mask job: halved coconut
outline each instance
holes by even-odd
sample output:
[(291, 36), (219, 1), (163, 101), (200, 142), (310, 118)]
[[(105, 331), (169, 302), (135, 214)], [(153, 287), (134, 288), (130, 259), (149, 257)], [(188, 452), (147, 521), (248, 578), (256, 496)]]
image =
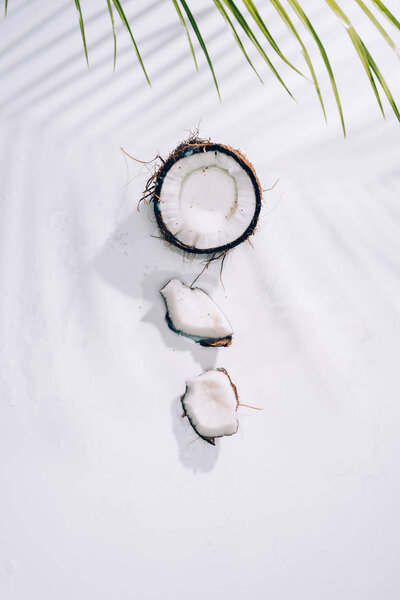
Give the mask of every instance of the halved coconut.
[(239, 151), (224, 145), (214, 143), (196, 138), (191, 138), (186, 142), (180, 144), (164, 163), (160, 169), (148, 182), (147, 192), (152, 191), (155, 214), (158, 226), (165, 240), (186, 252), (213, 254), (227, 251), (244, 241), (254, 232), (260, 212), (262, 190), (253, 167)]
[(171, 279), (160, 291), (166, 306), (166, 320), (169, 327), (176, 333), (187, 337), (203, 346), (211, 346), (215, 347), (228, 346), (232, 343), (233, 330), (226, 316), (206, 292), (197, 287), (193, 288), (186, 285), (178, 279)]
[(186, 382), (186, 390), (181, 400), (185, 415), (198, 435), (210, 444), (215, 445), (215, 438), (235, 434), (239, 428), (236, 413), (239, 403), (237, 391), (226, 370), (222, 368), (210, 370)]

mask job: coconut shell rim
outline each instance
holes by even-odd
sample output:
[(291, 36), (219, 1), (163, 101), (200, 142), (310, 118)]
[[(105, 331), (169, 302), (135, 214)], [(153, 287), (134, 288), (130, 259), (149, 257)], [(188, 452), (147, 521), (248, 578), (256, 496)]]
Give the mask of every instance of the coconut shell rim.
[[(171, 318), (167, 301), (165, 297), (162, 293), (162, 290), (173, 280), (169, 278), (169, 281), (161, 288), (160, 293), (164, 303), (166, 311), (165, 316), (165, 320), (170, 330), (176, 334), (189, 340), (203, 347), (212, 347), (219, 348), (232, 346), (234, 332), (232, 330), (232, 334), (222, 337), (212, 338), (214, 337), (205, 337), (188, 334), (180, 330), (175, 327)], [(198, 289), (205, 293), (208, 297), (212, 299), (206, 291), (196, 286), (196, 287), (190, 289)]]
[[(157, 173), (154, 192), (153, 194), (154, 212), (158, 227), (162, 235), (164, 240), (187, 253), (198, 254), (215, 254), (227, 252), (247, 240), (254, 232), (256, 228), (261, 210), (262, 198), (262, 188), (253, 166), (241, 152), (227, 145), (200, 140), (192, 140), (189, 142), (180, 144), (177, 148), (167, 159), (163, 164)], [(174, 164), (185, 157), (209, 151), (217, 151), (233, 157), (246, 172), (249, 176), (253, 186), (256, 202), (254, 213), (251, 222), (244, 232), (237, 238), (227, 244), (211, 248), (202, 249), (186, 245), (176, 238), (170, 231), (165, 224), (162, 218), (159, 199), (164, 179), (167, 173)]]
[[(208, 437), (201, 435), (196, 428), (186, 410), (184, 399), (188, 391), (188, 387), (189, 386), (185, 385), (185, 391), (180, 398), (185, 418), (186, 416), (191, 426), (197, 435), (202, 439), (213, 446), (215, 446), (215, 439), (226, 437), (230, 437), (238, 432), (239, 427), (239, 423), (238, 421), (236, 431), (230, 434), (223, 434), (218, 436)], [(228, 378), (231, 386), (234, 392), (236, 400), (236, 413), (238, 409), (240, 404), (236, 385), (233, 382), (227, 370), (223, 367), (219, 367), (215, 369), (206, 369), (202, 374), (211, 371), (219, 371), (225, 374)]]

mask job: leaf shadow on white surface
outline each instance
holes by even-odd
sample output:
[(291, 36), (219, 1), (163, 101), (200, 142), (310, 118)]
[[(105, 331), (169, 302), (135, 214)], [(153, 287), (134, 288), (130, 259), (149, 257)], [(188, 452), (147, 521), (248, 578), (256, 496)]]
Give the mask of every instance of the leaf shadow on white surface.
[(187, 418), (183, 417), (182, 405), (179, 398), (175, 398), (171, 404), (171, 411), (173, 431), (179, 447), (179, 459), (184, 466), (192, 469), (195, 474), (198, 471), (207, 472), (213, 469), (217, 461), (219, 453), (219, 444), (220, 440), (216, 440), (216, 445), (214, 446), (206, 442), (198, 436), (189, 423)]
[[(16, 115), (25, 110), (31, 111), (35, 107), (42, 115), (42, 125), (47, 128), (55, 122), (59, 124), (71, 118), (74, 123), (74, 135), (82, 134), (82, 130), (106, 126), (114, 130), (134, 127), (135, 134), (155, 126), (155, 116), (162, 126), (169, 120), (171, 109), (178, 111), (193, 103), (194, 96), (205, 96), (210, 87), (209, 79), (195, 78), (190, 53), (185, 45), (181, 52), (173, 51), (175, 39), (179, 38), (181, 25), (177, 21), (141, 38), (146, 60), (150, 65), (153, 88), (150, 97), (146, 92), (142, 78), (138, 76), (140, 68), (135, 62), (126, 64), (125, 58), (132, 52), (132, 47), (123, 45), (118, 50), (118, 57), (123, 59), (112, 77), (105, 67), (110, 57), (102, 53), (108, 42), (109, 28), (103, 30), (105, 8), (86, 17), (85, 24), (95, 30), (89, 45), (89, 55), (94, 54), (89, 73), (82, 68), (83, 52), (81, 48), (73, 52), (68, 48), (74, 48), (70, 41), (76, 27), (71, 27), (50, 39), (44, 34), (39, 42), (33, 41), (33, 48), (22, 57), (0, 69), (4, 75), (23, 68), (30, 72), (27, 77), (16, 78), (16, 89), (11, 85), (7, 96), (2, 98), (0, 106)], [(228, 65), (223, 61), (232, 49), (232, 40), (229, 30), (224, 37), (225, 26), (222, 19), (218, 28), (207, 36), (207, 44), (211, 46), (218, 45), (213, 51), (213, 60), (218, 65), (219, 79), (226, 82), (246, 80), (247, 64), (239, 52), (234, 53)], [(67, 48), (58, 62), (38, 71), (34, 62), (68, 44)], [(132, 19), (136, 26), (151, 12), (156, 11), (160, 2), (154, 2), (136, 12)], [(211, 6), (198, 11), (197, 17), (203, 22), (214, 12)], [(163, 57), (172, 55), (169, 61), (158, 64), (155, 57), (162, 51)], [(214, 107), (217, 96), (211, 88), (209, 100)], [(47, 16), (49, 21), (61, 15), (58, 11)], [(178, 63), (179, 69), (173, 77), (169, 75)], [(141, 116), (139, 123), (133, 116), (132, 110)], [(35, 27), (36, 34), (40, 32), (41, 24)], [(284, 41), (287, 35), (286, 31), (280, 39)], [(98, 107), (93, 111), (93, 99)], [(61, 10), (69, 9), (66, 3)]]
[[(6, 65), (4, 58), (18, 48), (23, 44), (29, 43), (30, 40), (35, 38), (35, 34), (46, 32), (48, 27), (51, 27), (52, 23), (65, 13), (69, 12), (71, 4), (68, 0), (63, 5), (59, 5), (55, 11), (47, 15), (37, 24), (29, 28), (29, 30), (24, 33), (23, 38), (18, 37), (0, 51), (0, 58), (2, 58), (2, 75), (12, 71), (12, 69), (21, 64), (26, 57), (20, 60), (16, 63)], [(15, 16), (16, 9), (13, 6), (13, 11), (8, 15), (8, 19)], [(19, 10), (29, 6), (29, 2), (24, 3), (26, 4), (18, 6)], [(29, 56), (29, 60), (33, 57)]]
[[(152, 95), (141, 96), (143, 82), (134, 80), (129, 76), (132, 72), (132, 67), (128, 65), (118, 69), (114, 76), (114, 80), (126, 80), (124, 95), (117, 98), (110, 96), (94, 113), (86, 114), (77, 122), (75, 128), (78, 133), (82, 128), (98, 123), (105, 119), (114, 118), (112, 128), (128, 130), (132, 127), (132, 119), (128, 117), (132, 109), (132, 99), (135, 99), (135, 114), (140, 114), (140, 121), (134, 120), (133, 130), (147, 131), (148, 126), (154, 127), (156, 122), (163, 124), (169, 117), (172, 105), (174, 110), (179, 111), (192, 102), (197, 94), (205, 98), (211, 87), (208, 79), (202, 81), (193, 73), (192, 62), (185, 47), (179, 54), (173, 54), (168, 61), (155, 66), (152, 71)], [(179, 28), (175, 26), (170, 26), (161, 31), (165, 35), (147, 51), (147, 58), (151, 58), (162, 50), (164, 55), (168, 56), (168, 49), (176, 39)], [(247, 66), (241, 60), (240, 56), (232, 60), (233, 64), (220, 70), (221, 80), (231, 80), (240, 73), (246, 72)], [(229, 38), (221, 49), (216, 50), (213, 54), (213, 60), (217, 62), (222, 61), (231, 48)], [(209, 36), (208, 43), (212, 44), (217, 42), (223, 34), (222, 26)], [(94, 96), (98, 95), (98, 87), (108, 88), (110, 83), (106, 80), (99, 86), (93, 87), (88, 93)], [(60, 111), (50, 117), (57, 119), (70, 107), (65, 104)], [(87, 99), (87, 92), (79, 90), (79, 97), (73, 101), (82, 101)], [(218, 101), (217, 93), (212, 90), (211, 99), (213, 103)], [(175, 64), (180, 64), (181, 71), (174, 73)], [(211, 11), (205, 10), (201, 14), (205, 16)], [(115, 110), (117, 103), (119, 110)]]
[[(22, 35), (13, 41), (0, 52), (0, 58), (2, 58), (0, 73), (2, 77), (27, 67), (34, 78), (29, 83), (23, 78), (23, 85), (11, 96), (5, 99), (4, 106), (13, 102), (36, 87), (50, 79), (58, 71), (64, 69), (72, 62), (78, 64), (82, 57), (82, 52), (68, 52), (67, 61), (59, 63), (43, 73), (32, 67), (37, 59), (42, 60), (47, 55), (51, 54), (63, 42), (70, 44), (76, 30), (73, 24), (68, 28), (63, 28), (63, 31), (49, 38), (48, 33), (52, 31), (53, 23), (63, 17), (65, 23), (69, 23), (63, 13), (68, 13), (72, 3), (67, 2), (30, 29)], [(91, 26), (101, 19), (103, 11), (101, 10), (87, 19)], [(15, 60), (4, 60), (8, 53), (12, 55), (15, 50), (19, 50), (22, 55)], [(29, 46), (32, 42), (33, 48), (23, 51), (24, 45)], [(105, 35), (101, 37), (101, 42), (105, 42)], [(40, 40), (31, 42), (31, 38)]]
[[(64, 12), (68, 13), (72, 5), (68, 2), (46, 18), (0, 51), (0, 58), (22, 47), (33, 37), (32, 47), (20, 57), (13, 61), (1, 64), (0, 73), (2, 77), (22, 69), (29, 70), (29, 77), (20, 77), (22, 83), (7, 96), (2, 99), (1, 107), (13, 107), (16, 101), (24, 100), (23, 105), (18, 108), (16, 115), (34, 104), (38, 106), (48, 103), (49, 98), (62, 93), (61, 99), (65, 100), (65, 94), (71, 87), (78, 86), (78, 95), (70, 98), (58, 108), (56, 114), (68, 114), (74, 105), (79, 105), (87, 95), (87, 89), (82, 93), (81, 84), (110, 63), (110, 73), (106, 71), (101, 80), (90, 93), (99, 96), (100, 88), (107, 87), (111, 82), (140, 70), (140, 66), (134, 62), (127, 67), (118, 69), (110, 80), (112, 61), (109, 56), (103, 56), (90, 63), (90, 71), (80, 69), (84, 53), (82, 48), (76, 49), (72, 42), (76, 31), (76, 23), (68, 28), (64, 27), (55, 35), (49, 38), (49, 24), (60, 19)], [(108, 27), (90, 40), (89, 56), (98, 52), (108, 45), (109, 34)], [(43, 57), (56, 53), (64, 43), (66, 48), (57, 63), (50, 65), (44, 70), (35, 68), (35, 61), (39, 60), (43, 61)], [(105, 3), (99, 10), (85, 18), (85, 27), (101, 27), (107, 8)], [(137, 24), (160, 5), (163, 0), (157, 0), (136, 12), (133, 19)], [(118, 59), (132, 54), (131, 44), (118, 49)], [(175, 36), (181, 26), (177, 23), (162, 30)], [(154, 38), (154, 31), (150, 34), (142, 37), (141, 44), (145, 45)], [(147, 59), (161, 47), (157, 47), (146, 54)], [(45, 118), (43, 124), (49, 125), (50, 120)], [(59, 74), (66, 72), (65, 76), (60, 79)], [(147, 85), (141, 79), (141, 87)], [(68, 18), (63, 21), (68, 25)]]

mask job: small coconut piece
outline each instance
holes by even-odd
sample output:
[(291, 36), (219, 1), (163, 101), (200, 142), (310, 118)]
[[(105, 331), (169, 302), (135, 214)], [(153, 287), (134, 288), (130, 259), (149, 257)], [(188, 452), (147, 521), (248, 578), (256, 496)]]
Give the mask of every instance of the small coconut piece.
[(166, 306), (166, 320), (170, 328), (176, 333), (184, 336), (203, 346), (219, 347), (228, 346), (232, 343), (233, 330), (229, 321), (223, 312), (205, 291), (197, 287), (192, 288), (184, 284), (178, 279), (171, 279), (160, 291)]
[(144, 197), (153, 199), (156, 220), (163, 239), (188, 253), (211, 254), (224, 253), (244, 241), (253, 234), (256, 227), (261, 207), (262, 190), (254, 168), (241, 152), (225, 145), (214, 143), (196, 137), (192, 137), (177, 147), (163, 163), (161, 167), (148, 181)]
[(181, 400), (184, 412), (196, 433), (210, 444), (215, 445), (215, 438), (235, 434), (238, 429), (238, 423), (236, 412), (239, 405), (239, 400), (236, 387), (225, 369), (219, 368), (215, 370), (209, 370), (194, 378), (186, 381), (186, 390)]

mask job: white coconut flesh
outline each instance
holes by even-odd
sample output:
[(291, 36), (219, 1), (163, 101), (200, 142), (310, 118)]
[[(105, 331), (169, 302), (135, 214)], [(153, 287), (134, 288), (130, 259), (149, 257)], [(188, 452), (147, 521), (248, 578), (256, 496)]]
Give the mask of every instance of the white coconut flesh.
[(238, 422), (236, 414), (238, 403), (236, 392), (225, 369), (209, 370), (186, 382), (186, 391), (182, 399), (184, 410), (195, 430), (201, 437), (212, 440), (217, 437), (228, 436), (236, 433), (238, 429)]
[(167, 320), (169, 325), (175, 332), (193, 339), (196, 343), (208, 340), (212, 346), (212, 341), (227, 340), (226, 346), (230, 344), (233, 333), (229, 320), (218, 306), (206, 292), (199, 288), (192, 288), (184, 284), (178, 279), (172, 279), (162, 288), (160, 292), (164, 299), (167, 310)]
[(165, 175), (160, 193), (159, 206), (161, 217), (166, 228), (178, 241), (186, 246), (203, 250), (220, 247), (230, 244), (242, 236), (250, 226), (256, 211), (257, 201), (252, 180), (244, 168), (230, 155), (214, 150), (210, 150), (183, 157), (175, 162)]

